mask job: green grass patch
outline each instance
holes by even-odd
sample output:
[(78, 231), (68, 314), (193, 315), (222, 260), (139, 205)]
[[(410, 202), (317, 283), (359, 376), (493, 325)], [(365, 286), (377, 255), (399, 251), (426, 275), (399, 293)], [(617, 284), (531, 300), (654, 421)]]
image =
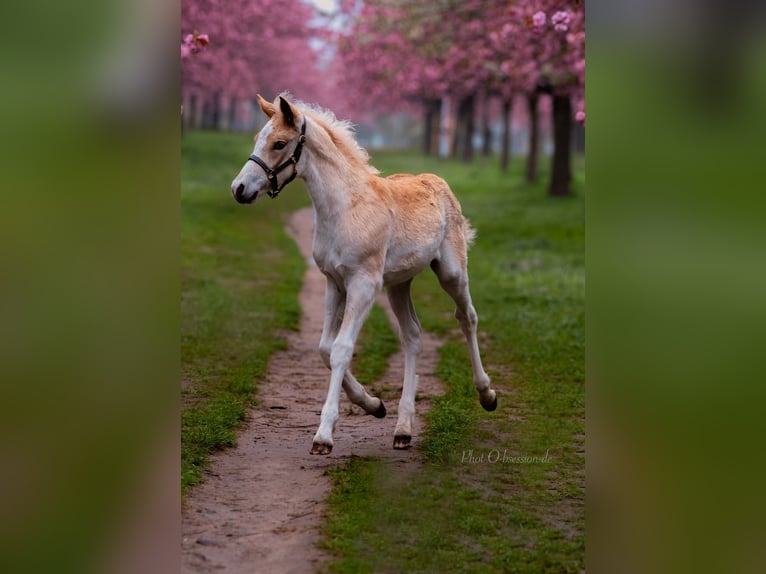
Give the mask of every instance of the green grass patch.
[(423, 452), (426, 460), (435, 463), (441, 463), (449, 461), (454, 453), (461, 451), (475, 430), (478, 412), (475, 408), (476, 398), (475, 388), (465, 383), (472, 380), (470, 361), (466, 346), (461, 342), (450, 340), (439, 349), (440, 359), (436, 373), (448, 390), (442, 395), (432, 399), (432, 409), (427, 416), (427, 430), (422, 443)]
[(480, 319), (482, 356), (500, 398), (498, 411), (486, 414), (477, 403), (466, 345), (452, 316), (453, 304), (430, 273), (422, 274), (413, 287), (416, 308), (424, 327), (445, 337), (438, 372), (446, 387), (446, 394), (433, 400), (422, 447), (426, 465), (404, 476), (382, 461), (355, 459), (331, 473), (336, 486), (329, 505), (326, 546), (337, 558), (327, 567), (333, 572), (580, 572), (584, 567), (584, 181), (582, 158), (575, 158), (574, 198), (556, 199), (546, 197), (545, 166), (539, 184), (524, 183), (518, 158), (509, 174), (500, 174), (495, 160), (470, 165), (435, 160), (411, 154), (375, 154), (373, 163), (386, 174), (398, 172), (434, 172), (448, 180), (479, 235), (469, 257), (470, 288)]
[(200, 481), (210, 452), (235, 444), (235, 431), (240, 426), (248, 407), (253, 405), (258, 381), (264, 376), (270, 354), (285, 346), (284, 332), (298, 327), (300, 309), (297, 297), (305, 265), (294, 243), (284, 232), (285, 217), (296, 209), (309, 203), (301, 182), (294, 183), (275, 201), (259, 201), (251, 206), (240, 206), (231, 197), (230, 184), (251, 151), (252, 144), (250, 136), (201, 132), (184, 134), (182, 142), (181, 237), (182, 259), (181, 311), (182, 411), (182, 490)]

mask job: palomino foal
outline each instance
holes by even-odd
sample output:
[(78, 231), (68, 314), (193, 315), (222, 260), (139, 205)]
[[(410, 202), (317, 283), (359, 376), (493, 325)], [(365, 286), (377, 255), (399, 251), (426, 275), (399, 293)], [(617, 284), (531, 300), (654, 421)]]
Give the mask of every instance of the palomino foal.
[(481, 405), (490, 412), (497, 407), (497, 398), (481, 362), (477, 339), (477, 317), (468, 288), (467, 249), (475, 234), (461, 213), (461, 207), (445, 181), (434, 175), (394, 175), (383, 179), (368, 162), (368, 154), (355, 141), (349, 124), (337, 120), (332, 113), (301, 103), (291, 103), (281, 95), (272, 104), (258, 96), (260, 107), (270, 120), (255, 137), (253, 153), (232, 183), (232, 194), (239, 203), (250, 204), (265, 193), (273, 198), (296, 176), (303, 178), (313, 204), (313, 257), (326, 279), (324, 326), (318, 350), (331, 373), (329, 389), (310, 453), (328, 455), (333, 447), (332, 435), (337, 422), (341, 385), (352, 402), (380, 419), (387, 414), (381, 399), (369, 395), (349, 370), (355, 342), (379, 290), (385, 285), (389, 301), (400, 326), (400, 338), (405, 354), (404, 380), (393, 445), (396, 450), (410, 447), (417, 381), (416, 361), (419, 350), (420, 325), (413, 306), (410, 289), (413, 278), (430, 265), (443, 288), (456, 301), (455, 315), (468, 342), (473, 371), (473, 380)]

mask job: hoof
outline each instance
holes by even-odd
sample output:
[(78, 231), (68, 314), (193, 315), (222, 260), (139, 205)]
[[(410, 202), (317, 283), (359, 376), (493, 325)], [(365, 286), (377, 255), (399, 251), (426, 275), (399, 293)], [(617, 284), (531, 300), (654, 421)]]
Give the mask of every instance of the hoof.
[(374, 417), (379, 418), (385, 418), (387, 413), (385, 406), (381, 399), (380, 404), (380, 405), (377, 410), (371, 413)]
[(411, 435), (396, 435), (394, 439), (393, 448), (396, 449), (407, 449), (411, 447)]
[(496, 410), (497, 406), (497, 396), (496, 392), (493, 391), (493, 398), (491, 403), (487, 404), (484, 404), (486, 403), (480, 401), (482, 406), (486, 411), (491, 412)]
[(310, 454), (315, 455), (327, 455), (331, 453), (333, 446), (332, 444), (317, 443), (315, 442), (312, 446)]

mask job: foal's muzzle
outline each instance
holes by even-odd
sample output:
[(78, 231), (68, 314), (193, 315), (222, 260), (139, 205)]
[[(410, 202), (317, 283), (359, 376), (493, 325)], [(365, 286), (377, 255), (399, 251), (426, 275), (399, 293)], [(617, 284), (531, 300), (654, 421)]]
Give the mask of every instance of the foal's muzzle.
[(234, 191), (235, 200), (239, 203), (243, 204), (252, 202), (255, 196), (249, 200), (244, 198), (245, 184), (240, 183)]

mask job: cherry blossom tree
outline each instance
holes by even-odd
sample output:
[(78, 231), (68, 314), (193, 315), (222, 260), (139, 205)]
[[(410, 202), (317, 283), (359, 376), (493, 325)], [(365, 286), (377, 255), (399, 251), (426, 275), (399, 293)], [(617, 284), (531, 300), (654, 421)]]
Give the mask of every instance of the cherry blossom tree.
[[(482, 22), (484, 0), (468, 0), (461, 2), (441, 0), (425, 3), (416, 3), (392, 0), (367, 0), (360, 6), (358, 2), (349, 1), (341, 4), (352, 24), (338, 39), (340, 55), (349, 74), (349, 90), (354, 100), (381, 109), (394, 109), (403, 103), (422, 102), (425, 112), (426, 133), (424, 140), (426, 149), (434, 148), (432, 133), (440, 124), (438, 114), (442, 98), (448, 96), (457, 102), (457, 123), (464, 128), (462, 132), (472, 131), (476, 94), (491, 78), (491, 72), (483, 65), (488, 53), (481, 39), (487, 31)], [(469, 159), (472, 152), (470, 137), (464, 137), (465, 142), (454, 141), (454, 149), (462, 142), (464, 156)]]
[[(530, 155), (527, 172), (530, 179), (536, 177), (537, 121), (538, 94), (549, 94), (553, 98), (554, 124), (558, 126), (556, 146), (568, 159), (569, 151), (562, 138), (573, 117), (584, 122), (584, 3), (579, 0), (436, 0), (426, 3), (414, 3), (401, 0), (345, 0), (340, 7), (350, 24), (338, 37), (339, 55), (349, 75), (348, 89), (352, 98), (382, 109), (397, 107), (403, 103), (422, 102), (425, 112), (425, 150), (433, 149), (433, 130), (439, 126), (438, 112), (441, 99), (448, 98), (455, 102), (457, 134), (453, 141), (453, 149), (462, 148), (464, 159), (470, 160), (473, 150), (472, 139), (477, 98), (481, 95), (485, 126), (490, 97), (500, 98), (504, 128), (503, 139), (503, 164), (507, 165), (510, 147), (510, 118), (512, 99), (518, 95), (526, 96), (531, 111)], [(560, 154), (555, 154), (554, 171), (564, 173)], [(557, 177), (555, 190), (558, 195), (565, 190)], [(565, 173), (566, 191), (569, 176)]]
[[(550, 96), (554, 141), (551, 195), (569, 194), (569, 144), (572, 120), (584, 122), (585, 45), (584, 4), (581, 0), (432, 0), (424, 3), (405, 0), (339, 0), (337, 12), (327, 18), (335, 23), (323, 29), (311, 24), (315, 12), (309, 3), (299, 0), (253, 0), (243, 4), (227, 0), (185, 0), (182, 11), (182, 31), (185, 35), (202, 28), (215, 42), (215, 46), (183, 61), (183, 93), (203, 100), (215, 124), (225, 104), (236, 110), (232, 102), (252, 99), (259, 91), (268, 96), (288, 88), (296, 96), (328, 106), (344, 117), (358, 118), (360, 109), (376, 113), (421, 107), (424, 115), (424, 148), (432, 153), (438, 146), (446, 102), (450, 102), (451, 152), (469, 162), (473, 158), (477, 110), (480, 114), (484, 150), (489, 150), (490, 116), (499, 114), (503, 120), (502, 164), (506, 169), (511, 155), (510, 126), (514, 99), (521, 97), (528, 103), (530, 137), (526, 174), (531, 182), (537, 174), (539, 96)], [(326, 45), (326, 52), (320, 55), (315, 48), (317, 38)]]
[(573, 116), (576, 120), (584, 123), (585, 49), (584, 7), (581, 1), (567, 3), (563, 6), (555, 0), (550, 0), (547, 4), (548, 11), (539, 10), (533, 17), (533, 29), (541, 36), (546, 47), (546, 56), (540, 68), (540, 77), (546, 90), (552, 97), (554, 142), (549, 193), (554, 196), (565, 196), (570, 194), (571, 169), (571, 129)]
[[(258, 92), (270, 97), (287, 89), (297, 97), (313, 101), (327, 100), (339, 84), (327, 76), (329, 72), (318, 68), (318, 54), (310, 44), (316, 33), (309, 25), (316, 12), (312, 6), (299, 0), (249, 0), (245, 2), (230, 0), (183, 0), (181, 16), (182, 36), (193, 34), (195, 30), (204, 30), (214, 41), (214, 46), (182, 62), (182, 88), (184, 97), (197, 102), (191, 107), (202, 107), (209, 127), (216, 127), (222, 123), (230, 125), (239, 104), (254, 100)], [(229, 122), (222, 122), (225, 109), (229, 111)]]

